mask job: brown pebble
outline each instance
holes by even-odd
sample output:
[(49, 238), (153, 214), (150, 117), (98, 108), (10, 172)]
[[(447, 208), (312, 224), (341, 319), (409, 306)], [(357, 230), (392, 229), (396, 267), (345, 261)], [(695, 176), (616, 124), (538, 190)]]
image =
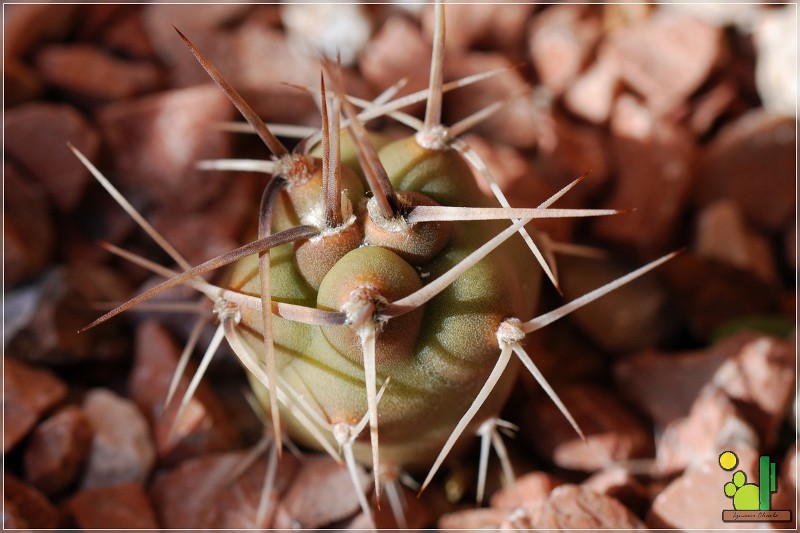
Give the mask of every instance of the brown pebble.
[(3, 499), (4, 504), (3, 517), (3, 529), (54, 529), (59, 526), (59, 514), (56, 509), (41, 492), (27, 485), (9, 473), (5, 473), (3, 478), (4, 482)]
[(103, 44), (113, 50), (131, 58), (149, 59), (154, 58), (156, 54), (155, 50), (145, 30), (143, 18), (140, 12), (120, 18), (107, 26), (99, 37)]
[(796, 178), (796, 124), (793, 118), (773, 115), (761, 110), (754, 110), (742, 116), (722, 129), (707, 148), (701, 161), (694, 196), (696, 202), (705, 205), (722, 198), (729, 198), (736, 202), (748, 220), (767, 230), (780, 230), (790, 225), (794, 218), (796, 202), (795, 186)]
[(380, 91), (392, 86), (401, 78), (408, 77), (408, 83), (397, 95), (403, 95), (426, 88), (429, 80), (429, 65), (431, 53), (431, 46), (424, 38), (419, 29), (405, 18), (396, 16), (386, 21), (373, 37), (359, 58), (359, 67), (365, 79)]
[(81, 491), (71, 498), (66, 505), (66, 511), (77, 527), (84, 530), (99, 529), (136, 529), (157, 530), (159, 526), (151, 503), (142, 484), (137, 483), (123, 484)]
[(691, 138), (682, 128), (662, 122), (632, 96), (624, 95), (617, 99), (611, 122), (612, 138), (612, 151), (618, 173), (613, 193), (604, 206), (620, 209), (637, 209), (623, 216), (603, 217), (593, 221), (593, 230), (598, 237), (635, 250), (641, 256), (650, 257), (662, 254), (670, 250), (693, 181), (692, 167), (696, 149)]
[(169, 91), (142, 98), (111, 103), (101, 108), (98, 114), (98, 121), (111, 151), (114, 161), (113, 169), (105, 169), (115, 177), (119, 187), (145, 195), (160, 204), (179, 206), (186, 210), (197, 208), (220, 194), (225, 184), (215, 172), (199, 171), (195, 166), (198, 160), (229, 157), (230, 153), (228, 136), (215, 129), (217, 124), (231, 117), (232, 107), (225, 96), (213, 84), (186, 89)]
[(582, 483), (583, 486), (598, 494), (604, 495), (614, 498), (639, 515), (645, 511), (650, 503), (647, 489), (629, 470), (622, 466), (612, 466), (594, 474)]
[(529, 48), (533, 63), (541, 82), (555, 96), (561, 95), (582, 71), (594, 45), (600, 36), (601, 28), (598, 19), (587, 16), (586, 6), (569, 5), (549, 6), (549, 8), (536, 15), (530, 27), (530, 43)]
[(3, 33), (5, 46), (4, 51), (4, 58), (22, 58), (41, 43), (61, 40), (70, 32), (76, 20), (84, 14), (85, 6), (73, 4), (17, 4), (8, 6), (4, 13)]
[(5, 114), (5, 154), (41, 183), (54, 205), (63, 211), (70, 211), (76, 207), (81, 198), (89, 180), (89, 172), (68, 148), (67, 143), (71, 143), (91, 161), (97, 158), (100, 139), (94, 127), (74, 108), (69, 105), (33, 102), (8, 110)]
[[(569, 317), (598, 347), (610, 353), (623, 353), (638, 350), (661, 343), (673, 334), (676, 328), (669, 295), (663, 283), (654, 276), (646, 276), (635, 280), (602, 298), (575, 311)], [(612, 260), (562, 256), (558, 261), (561, 288), (566, 302), (572, 300), (620, 277), (633, 270), (631, 266)]]
[(707, 133), (727, 110), (733, 105), (737, 97), (737, 88), (734, 81), (728, 79), (724, 79), (707, 91), (699, 96), (694, 104), (692, 114), (689, 120), (689, 124), (693, 132), (698, 135), (703, 135)]
[[(358, 500), (349, 473), (344, 465), (339, 465), (328, 456), (306, 456), (290, 487), (280, 503), (286, 513), (275, 522), (274, 528), (289, 528), (293, 526), (311, 529), (328, 525), (353, 515), (359, 510)], [(361, 469), (360, 481), (364, 491), (369, 487), (369, 476)]]
[(236, 173), (236, 175), (208, 175), (207, 179), (215, 179), (227, 187), (202, 210), (188, 210), (178, 206), (163, 205), (156, 208), (148, 218), (151, 223), (186, 259), (191, 264), (198, 264), (215, 256), (234, 249), (242, 245), (241, 236), (251, 220), (252, 213), (256, 213), (258, 208), (257, 203), (264, 183), (261, 179)]
[(38, 420), (47, 412), (63, 400), (67, 392), (67, 387), (62, 381), (48, 370), (41, 367), (25, 364), (5, 354), (3, 358), (3, 367), (4, 399), (3, 403), (4, 435), (4, 454), (11, 450), (33, 427)]
[[(443, 515), (438, 522), (438, 528), (443, 530), (460, 531), (464, 532), (479, 529), (496, 529), (509, 519), (509, 515), (522, 514), (515, 511), (511, 511), (504, 509), (486, 508), (484, 509), (471, 509), (453, 512)], [(520, 518), (527, 521), (518, 527), (530, 527), (530, 523), (527, 519), (527, 515)]]
[(667, 113), (681, 104), (697, 89), (701, 86), (719, 60), (722, 52), (722, 29), (675, 11), (659, 10), (650, 17), (621, 29), (608, 41), (613, 58), (625, 83), (646, 98), (649, 108), (659, 114)]
[[(511, 69), (491, 78), (446, 94), (444, 98), (443, 119), (445, 123), (452, 124), (499, 101), (507, 101), (498, 111), (475, 127), (473, 131), (493, 140), (518, 148), (530, 148), (536, 145), (540, 137), (541, 122), (540, 111), (533, 105), (530, 85), (518, 71)], [(450, 57), (445, 64), (445, 79), (457, 79), (487, 71), (511, 66), (510, 62), (504, 55), (493, 52), (470, 52)], [(428, 63), (417, 62), (427, 73)]]
[[(647, 525), (652, 528), (702, 529), (717, 529), (722, 527), (721, 514), (723, 510), (733, 509), (733, 502), (724, 494), (724, 484), (732, 481), (733, 472), (724, 470), (719, 465), (719, 455), (723, 450), (719, 450), (716, 454), (708, 457), (673, 481), (654, 499), (646, 519)], [(736, 470), (743, 470), (750, 479), (757, 475), (758, 463), (758, 452), (749, 448), (735, 448), (728, 450), (735, 453), (739, 460)], [(724, 524), (725, 528), (752, 529), (753, 523), (743, 522), (736, 524)]]
[(94, 102), (100, 102), (128, 98), (156, 90), (161, 84), (161, 71), (151, 63), (118, 59), (94, 46), (85, 44), (71, 44), (69, 45), (53, 45), (40, 49), (35, 58), (35, 64), (43, 80), (48, 84), (63, 90), (79, 98)]
[(35, 71), (23, 62), (10, 58), (6, 58), (4, 69), (4, 85), (5, 83), (4, 107), (8, 109), (40, 98), (44, 88), (41, 80)]
[(710, 383), (715, 373), (725, 361), (734, 357), (745, 344), (758, 337), (756, 333), (743, 332), (720, 341), (708, 349), (674, 353), (657, 351), (652, 349), (647, 349), (617, 363), (614, 370), (616, 380), (619, 390), (654, 421), (657, 427), (665, 427), (668, 423), (688, 415), (692, 405), (703, 387)]
[(794, 345), (774, 338), (763, 336), (744, 344), (737, 355), (724, 363), (717, 371), (712, 380), (713, 385), (720, 388), (737, 404), (743, 415), (753, 426), (761, 437), (762, 446), (768, 449), (774, 445), (778, 430), (795, 392), (795, 358)]
[(151, 495), (160, 523), (166, 528), (200, 529), (226, 527), (237, 528), (272, 527), (270, 516), (274, 516), (276, 503), (294, 477), (299, 467), (299, 462), (292, 454), (284, 453), (279, 465), (271, 499), (273, 508), (265, 524), (255, 524), (256, 513), (264, 482), (266, 463), (265, 459), (259, 459), (242, 472), (238, 472), (247, 456), (246, 451), (208, 455), (185, 461), (171, 470), (157, 476), (152, 486)]
[(616, 499), (609, 496), (599, 494), (585, 487), (567, 484), (555, 488), (546, 501), (533, 521), (533, 527), (552, 530), (573, 529), (639, 529), (644, 527), (644, 523)]
[[(677, 256), (659, 269), (666, 280), (683, 318), (687, 322), (692, 333), (701, 339), (709, 339), (716, 329), (744, 316), (763, 314), (773, 309), (777, 302), (777, 294), (774, 289), (748, 273), (720, 262), (702, 259), (689, 252)], [(730, 287), (736, 287), (736, 291), (731, 291)]]
[(126, 355), (128, 342), (121, 334), (121, 323), (112, 323), (79, 334), (78, 330), (84, 327), (96, 318), (100, 312), (92, 308), (95, 302), (123, 301), (130, 293), (131, 289), (118, 273), (100, 264), (82, 261), (70, 266), (51, 270), (39, 281), (34, 310), (27, 324), (9, 340), (9, 347), (25, 361), (61, 365), (90, 360), (114, 360)]
[(15, 201), (6, 203), (3, 212), (4, 234), (4, 285), (7, 289), (38, 274), (46, 266), (52, 255), (55, 242), (55, 230), (46, 193), (41, 186), (27, 176), (16, 165), (6, 160), (3, 165), (4, 182), (6, 194)]
[(70, 485), (77, 477), (88, 455), (92, 442), (93, 428), (84, 412), (76, 406), (67, 406), (41, 423), (35, 428), (25, 449), (24, 459), (26, 480), (32, 485), (47, 494), (54, 495)]
[(596, 471), (614, 462), (644, 457), (652, 453), (653, 443), (651, 434), (632, 412), (627, 408), (609, 391), (598, 387), (585, 385), (573, 385), (555, 390), (586, 436), (586, 441), (582, 440), (555, 405), (547, 398), (539, 397), (532, 402), (527, 418), (521, 427), (527, 442), (540, 454), (563, 468), (586, 471)]
[(573, 82), (569, 85), (564, 95), (564, 103), (571, 112), (591, 123), (601, 125), (607, 122), (611, 115), (615, 100), (621, 89), (621, 83), (613, 61), (601, 55), (599, 59)]
[(494, 494), (491, 499), (491, 506), (495, 508), (511, 510), (521, 507), (528, 507), (532, 504), (539, 503), (547, 498), (554, 489), (565, 482), (554, 475), (541, 471), (528, 473), (516, 479), (514, 483), (509, 486), (503, 488)]
[(95, 430), (95, 434), (82, 482), (83, 489), (91, 489), (125, 483), (143, 483), (148, 477), (156, 459), (155, 447), (146, 420), (133, 402), (106, 389), (93, 389), (85, 395), (83, 408)]
[(759, 447), (760, 437), (751, 426), (737, 411), (736, 407), (725, 394), (715, 388), (705, 388), (695, 402), (687, 416), (668, 425), (659, 438), (657, 445), (657, 464), (660, 471), (667, 474), (679, 472), (711, 457), (717, 457), (721, 450), (737, 447)]
[(721, 199), (704, 207), (697, 216), (694, 244), (694, 249), (699, 256), (724, 262), (751, 273), (766, 283), (772, 285), (779, 285), (778, 277), (771, 244), (767, 238), (749, 225), (736, 203), (729, 199)]
[(189, 365), (177, 388), (171, 404), (165, 413), (164, 405), (171, 380), (176, 369), (181, 350), (163, 327), (151, 320), (140, 325), (137, 330), (135, 360), (129, 383), (130, 396), (147, 417), (153, 430), (159, 458), (168, 463), (182, 460), (202, 454), (231, 449), (237, 442), (235, 430), (213, 391), (207, 383), (202, 382), (188, 404), (180, 421), (176, 423), (175, 418), (186, 390), (195, 370), (194, 365)]

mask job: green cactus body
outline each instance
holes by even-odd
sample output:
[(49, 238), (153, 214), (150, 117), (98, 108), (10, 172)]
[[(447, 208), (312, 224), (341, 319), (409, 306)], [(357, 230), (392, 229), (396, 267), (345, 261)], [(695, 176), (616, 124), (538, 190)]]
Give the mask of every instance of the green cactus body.
[[(416, 470), (428, 468), (462, 415), (468, 409), (496, 362), (499, 351), (496, 333), (501, 320), (511, 317), (527, 318), (533, 315), (539, 283), (539, 270), (519, 236), (511, 239), (460, 276), (452, 285), (415, 311), (383, 323), (377, 337), (377, 364), (378, 386), (390, 375), (392, 379), (379, 404), (381, 460), (388, 467)], [(297, 268), (294, 244), (280, 245), (271, 252), (272, 300), (335, 310), (336, 292), (355, 281), (380, 277), (380, 284), (396, 294), (381, 294), (391, 301), (405, 295), (437, 278), (502, 230), (505, 222), (476, 222), (454, 224), (446, 246), (431, 259), (415, 267), (387, 248), (364, 244), (341, 257), (323, 279), (319, 291), (308, 284)], [(279, 375), (329, 422), (356, 424), (367, 410), (364, 370), (356, 342), (343, 337), (354, 334), (350, 326), (310, 326), (273, 316), (273, 334)], [(421, 148), (412, 137), (385, 145), (378, 153), (396, 191), (419, 191), (444, 206), (495, 206), (478, 189), (469, 168), (454, 150), (438, 151)], [(471, 425), (473, 431), (486, 418), (497, 414), (507, 398), (517, 372), (517, 363), (513, 361)], [(252, 255), (235, 265), (229, 287), (250, 295), (259, 296), (258, 258)], [(263, 360), (262, 316), (256, 310), (242, 309), (241, 329), (249, 355)], [(273, 223), (275, 232), (292, 226), (304, 217), (302, 202), (292, 201), (292, 191), (279, 199)], [(359, 225), (368, 217), (363, 185), (342, 178)], [(288, 409), (281, 409), (282, 422), (293, 438), (311, 447), (319, 446)], [(364, 431), (355, 443), (356, 458), (364, 464), (371, 464), (369, 434)], [(262, 403), (269, 403), (268, 390), (253, 376), (250, 380)]]

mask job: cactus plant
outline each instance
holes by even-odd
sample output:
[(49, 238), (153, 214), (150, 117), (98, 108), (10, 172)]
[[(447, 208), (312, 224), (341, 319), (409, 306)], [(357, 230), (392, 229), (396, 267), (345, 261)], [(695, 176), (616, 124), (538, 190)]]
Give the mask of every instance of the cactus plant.
[[(322, 58), (320, 93), (322, 129), (290, 152), (188, 38), (178, 32), (206, 71), (244, 116), (272, 154), (271, 162), (206, 161), (203, 167), (269, 171), (253, 240), (238, 249), (192, 267), (148, 225), (90, 162), (74, 150), (91, 172), (162, 246), (184, 272), (169, 270), (112, 247), (107, 247), (167, 277), (167, 281), (121, 305), (86, 327), (94, 326), (174, 286), (187, 283), (211, 299), (220, 324), (212, 345), (217, 346), (224, 336), (248, 371), (253, 390), (271, 415), (278, 454), (283, 432), (297, 442), (344, 460), (356, 481), (359, 464), (372, 469), (377, 498), (383, 485), (395, 483), (403, 471), (426, 474), (423, 490), (447, 456), (476, 434), (484, 436), (479, 492), (482, 496), (489, 441), (503, 454), (496, 432), (498, 415), (522, 366), (532, 373), (580, 435), (580, 430), (525, 350), (525, 336), (670, 259), (668, 255), (549, 313), (534, 318), (542, 272), (557, 281), (528, 223), (535, 218), (617, 215), (621, 210), (554, 209), (551, 205), (580, 181), (573, 182), (536, 209), (512, 209), (478, 157), (457, 135), (491, 112), (485, 109), (449, 128), (440, 122), (443, 91), (479, 81), (480, 77), (443, 84), (444, 38), (443, 5), (436, 4), (437, 21), (429, 88), (413, 97), (375, 104), (346, 96), (336, 62)], [(364, 121), (387, 114), (415, 127), (414, 136), (388, 141), (368, 133)], [(213, 286), (197, 276), (233, 264), (227, 286)], [(427, 100), (424, 121), (402, 113), (401, 106), (415, 100)], [(496, 198), (487, 198), (476, 185), (473, 170), (487, 178)], [(189, 398), (215, 350), (209, 348), (182, 404)], [(346, 128), (340, 130), (340, 111), (344, 111)], [(369, 514), (369, 506), (362, 494), (362, 505)]]

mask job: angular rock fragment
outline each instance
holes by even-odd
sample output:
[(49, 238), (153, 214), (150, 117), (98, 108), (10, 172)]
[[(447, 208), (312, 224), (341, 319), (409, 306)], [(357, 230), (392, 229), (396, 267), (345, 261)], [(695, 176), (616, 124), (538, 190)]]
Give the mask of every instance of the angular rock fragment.
[(5, 154), (37, 180), (47, 192), (54, 205), (63, 211), (69, 212), (77, 206), (89, 181), (89, 173), (67, 146), (69, 142), (91, 160), (96, 160), (100, 139), (94, 127), (72, 105), (32, 102), (12, 109), (5, 113)]
[(236, 442), (235, 431), (213, 391), (202, 381), (179, 421), (174, 420), (195, 369), (191, 364), (180, 381), (168, 410), (163, 409), (173, 375), (176, 369), (181, 350), (174, 342), (164, 328), (150, 320), (138, 327), (135, 360), (129, 383), (131, 397), (147, 417), (152, 428), (159, 457), (169, 463), (207, 453), (230, 449)]
[(537, 452), (563, 468), (587, 471), (595, 471), (603, 468), (614, 462), (643, 457), (652, 453), (652, 437), (642, 423), (610, 392), (601, 388), (584, 385), (573, 385), (556, 391), (586, 436), (586, 442), (582, 441), (560, 411), (549, 401), (539, 398), (531, 406), (529, 417), (521, 425), (523, 434), (528, 442)]
[(3, 498), (4, 505), (3, 524), (3, 529), (55, 529), (59, 524), (59, 517), (58, 512), (55, 508), (41, 492), (27, 485), (9, 473), (5, 473), (3, 479), (4, 483)]
[(80, 44), (73, 45), (52, 45), (40, 50), (34, 59), (37, 69), (46, 83), (74, 95), (78, 98), (101, 102), (127, 98), (153, 91), (161, 85), (161, 71), (151, 63), (128, 61), (115, 58), (95, 46)]
[(77, 527), (84, 530), (105, 529), (134, 529), (157, 530), (159, 526), (151, 504), (143, 486), (137, 483), (126, 483), (117, 485), (86, 490), (80, 492), (69, 500), (66, 506), (66, 511)]
[(47, 494), (53, 495), (63, 490), (77, 478), (90, 450), (94, 430), (84, 412), (76, 406), (67, 406), (43, 422), (35, 428), (25, 449), (24, 459), (26, 480), (32, 485)]
[(30, 431), (38, 420), (49, 410), (63, 400), (67, 392), (67, 387), (63, 382), (49, 371), (43, 368), (31, 366), (4, 355), (3, 360), (4, 373), (3, 378), (4, 389), (3, 408), (4, 445), (3, 454), (7, 453)]
[(156, 452), (146, 420), (133, 402), (121, 397), (106, 389), (93, 389), (87, 393), (83, 404), (83, 408), (94, 429), (95, 433), (82, 484), (83, 488), (90, 489), (126, 483), (143, 483), (147, 478), (155, 463)]

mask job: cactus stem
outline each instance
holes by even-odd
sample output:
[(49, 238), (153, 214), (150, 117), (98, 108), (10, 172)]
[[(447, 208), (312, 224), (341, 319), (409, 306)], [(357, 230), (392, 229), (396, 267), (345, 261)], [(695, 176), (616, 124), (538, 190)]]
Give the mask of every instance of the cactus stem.
[(184, 373), (191, 355), (198, 343), (201, 333), (210, 321), (211, 314), (204, 314), (199, 317), (195, 323), (178, 361), (178, 363), (171, 379), (164, 405), (162, 415), (166, 412), (176, 391), (179, 384), (180, 380)]
[(382, 317), (396, 317), (416, 309), (437, 295), (455, 281), (466, 271), (517, 232), (529, 220), (520, 220), (471, 253), (454, 267), (417, 291), (385, 306), (380, 313)]
[[(320, 430), (292, 400), (288, 397), (286, 392), (276, 384), (270, 383), (269, 378), (244, 344), (235, 322), (226, 316), (222, 323), (225, 331), (225, 335), (235, 354), (244, 367), (267, 388), (274, 386), (277, 388), (278, 400), (288, 408), (297, 420), (330, 456), (340, 464), (342, 460), (339, 454), (331, 445)], [(288, 384), (284, 383), (284, 388), (288, 388)], [(292, 390), (292, 396), (298, 396)]]
[(456, 442), (477, 413), (501, 377), (509, 362), (512, 354), (512, 349), (510, 345), (502, 342), (500, 355), (494, 367), (486, 381), (474, 399), (471, 405), (451, 433), (436, 459), (420, 489), (419, 493), (421, 494), (429, 484)]
[(273, 134), (264, 122), (251, 107), (222, 75), (179, 29), (174, 28), (203, 68), (215, 83), (252, 127), (270, 151), (277, 157), (289, 156), (288, 150)]

